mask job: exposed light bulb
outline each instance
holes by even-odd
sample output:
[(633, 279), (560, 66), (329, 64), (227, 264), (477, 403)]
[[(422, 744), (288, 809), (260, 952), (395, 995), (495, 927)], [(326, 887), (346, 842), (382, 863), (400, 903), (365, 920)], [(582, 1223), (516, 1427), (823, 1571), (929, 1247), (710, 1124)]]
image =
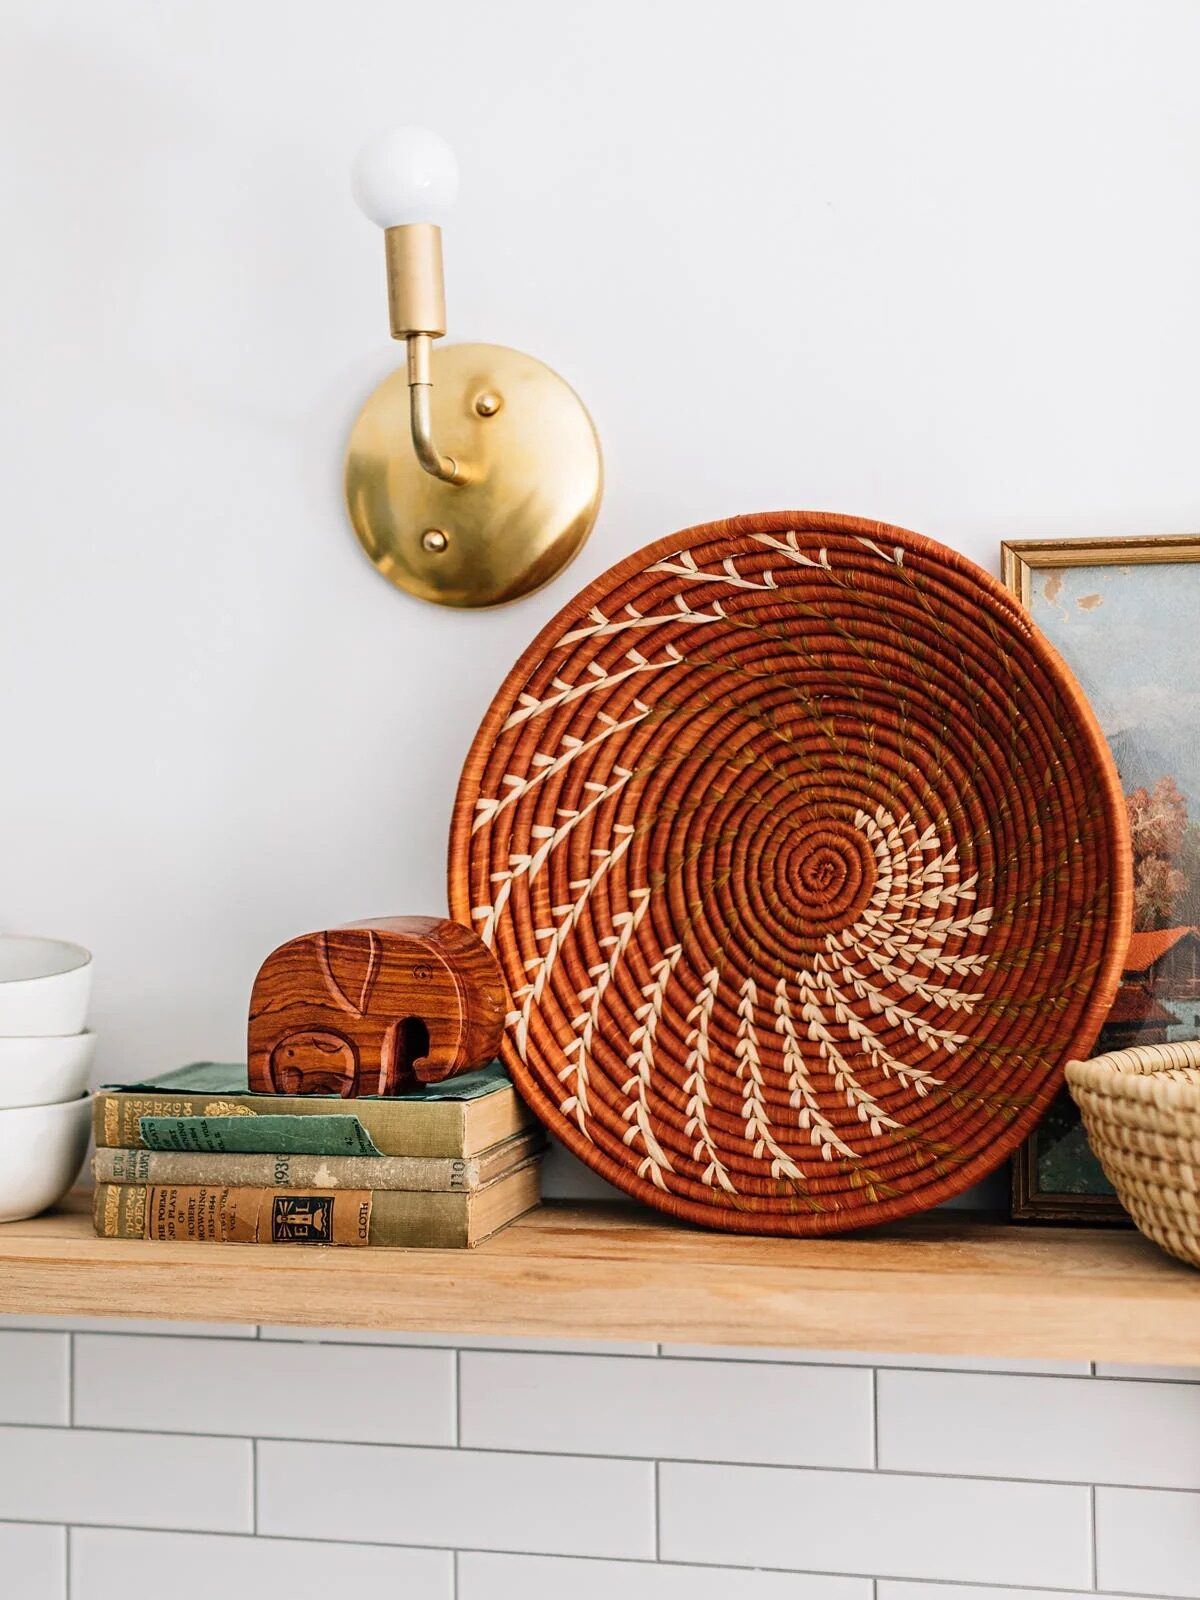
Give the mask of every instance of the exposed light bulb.
[(369, 140), (359, 151), (352, 168), (352, 188), (355, 201), (366, 216), (382, 228), (414, 223), (442, 224), (455, 204), (458, 185), (458, 166), (453, 150), (439, 134), (424, 128), (400, 126)]

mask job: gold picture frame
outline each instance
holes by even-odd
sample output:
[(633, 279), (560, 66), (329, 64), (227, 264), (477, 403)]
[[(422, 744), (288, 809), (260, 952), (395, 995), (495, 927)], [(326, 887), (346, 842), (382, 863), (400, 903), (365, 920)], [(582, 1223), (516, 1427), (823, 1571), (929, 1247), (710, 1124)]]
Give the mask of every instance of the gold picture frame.
[[(1083, 607), (1093, 614), (1092, 635), (1106, 599), (1103, 583), (1086, 595), (1071, 594), (1084, 569), (1118, 568), (1125, 577), (1135, 568), (1176, 564), (1195, 565), (1200, 580), (1200, 534), (1089, 539), (1015, 540), (1001, 543), (1002, 581), (1041, 627), (1079, 678), (1105, 726), (1105, 706), (1070, 648), (1070, 622), (1079, 623)], [(1075, 1108), (1064, 1088), (1041, 1125), (1020, 1147), (1013, 1159), (1011, 1214), (1016, 1221), (1128, 1224), (1128, 1217), (1111, 1191), (1103, 1193), (1104, 1177), (1086, 1147)], [(1181, 1008), (1170, 995), (1164, 1002), (1158, 995), (1160, 961), (1139, 969), (1130, 967), (1096, 1050), (1169, 1037), (1200, 1037), (1200, 995), (1182, 1004), (1199, 1008), (1176, 1021)], [(1047, 1127), (1053, 1128), (1057, 1149), (1073, 1151), (1070, 1183), (1096, 1183), (1096, 1187), (1084, 1191), (1052, 1185), (1053, 1162), (1043, 1152)], [(1173, 932), (1181, 933), (1173, 949), (1186, 954), (1194, 974), (1200, 957), (1200, 932), (1192, 928), (1158, 929), (1141, 943), (1155, 952)], [(1200, 795), (1185, 785), (1180, 799), (1194, 798), (1194, 812), (1184, 811), (1186, 829), (1200, 831)], [(1122, 777), (1132, 804), (1145, 790), (1136, 771)], [(1109, 671), (1117, 674), (1130, 655), (1114, 648), (1109, 657)], [(1200, 663), (1200, 628), (1185, 641), (1193, 659)], [(1121, 769), (1119, 739), (1126, 737), (1115, 726), (1106, 727)], [(1196, 745), (1200, 750), (1200, 722), (1190, 723)], [(1119, 601), (1128, 610), (1133, 609), (1132, 590)], [(1061, 631), (1054, 626), (1059, 610), (1067, 621)], [(1037, 585), (1040, 574), (1050, 574), (1040, 594)], [(1160, 630), (1155, 629), (1154, 648), (1162, 649)], [(1094, 1165), (1094, 1177), (1086, 1171), (1089, 1158)]]

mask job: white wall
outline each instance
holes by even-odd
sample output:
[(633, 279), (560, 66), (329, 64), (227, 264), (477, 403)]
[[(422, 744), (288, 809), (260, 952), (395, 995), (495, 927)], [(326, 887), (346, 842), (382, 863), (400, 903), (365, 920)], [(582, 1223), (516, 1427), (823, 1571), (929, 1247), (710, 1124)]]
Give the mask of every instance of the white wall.
[[(492, 692), (520, 648), (576, 587), (632, 548), (689, 523), (746, 510), (808, 505), (882, 517), (945, 539), (994, 568), (1001, 537), (1189, 530), (1199, 523), (1200, 203), (1200, 6), (1051, 0), (766, 3), (338, 0), (6, 0), (0, 11), (2, 583), (0, 587), (0, 927), (73, 936), (96, 950), (102, 1077), (125, 1077), (198, 1055), (240, 1054), (248, 986), (259, 958), (294, 932), (361, 915), (442, 905), (446, 819), (461, 759)], [(398, 118), (435, 124), (456, 142), (464, 172), (459, 218), (447, 238), (452, 333), (518, 345), (559, 367), (592, 407), (606, 450), (608, 489), (597, 532), (570, 572), (539, 596), (493, 615), (451, 616), (394, 592), (360, 555), (340, 505), (341, 450), (357, 405), (398, 356), (387, 336), (380, 240), (348, 199), (347, 164), (363, 135)]]
[[(374, 912), (439, 908), (448, 806), (477, 719), (514, 655), (587, 577), (638, 545), (698, 519), (797, 505), (907, 523), (995, 566), (1001, 537), (1183, 531), (1197, 527), (1200, 318), (1200, 8), (1187, 0), (5, 0), (0, 10), (0, 926), (82, 939), (97, 952), (98, 1077), (126, 1078), (199, 1055), (241, 1051), (247, 989), (258, 959), (294, 932)], [(607, 454), (608, 493), (599, 526), (573, 571), (535, 599), (494, 615), (449, 616), (393, 593), (365, 563), (340, 505), (346, 432), (363, 396), (397, 358), (387, 339), (379, 239), (352, 209), (347, 164), (361, 137), (397, 119), (440, 126), (458, 146), (465, 180), (458, 222), (447, 236), (452, 333), (526, 348), (558, 367), (593, 408)], [(1195, 1456), (1176, 1458), (1166, 1487), (1147, 1443), (1162, 1385), (1140, 1382), (1106, 1403), (1110, 1444), (1049, 1476), (1073, 1479), (1044, 1563), (1020, 1569), (1017, 1583), (1089, 1589), (1093, 1529), (1101, 1529), (1101, 1583), (1154, 1593), (1197, 1593)], [(0, 1491), (1, 1544), (31, 1600), (62, 1600), (64, 1537), (50, 1525), (139, 1520), (121, 1497), (91, 1499), (92, 1412), (45, 1445), (86, 1487), (56, 1500)], [(72, 1544), (72, 1600), (126, 1592), (119, 1580), (138, 1560), (171, 1559), (205, 1575), (205, 1595), (348, 1559), (342, 1551), (214, 1545), (158, 1556), (146, 1536), (80, 1532)], [(632, 1478), (637, 1559), (657, 1515), (668, 1562), (698, 1550), (677, 1496), (743, 1492), (711, 1471), (664, 1467), (656, 1480), (641, 1454), (726, 1458), (718, 1436), (612, 1437), (599, 1454), (637, 1460)], [(104, 1389), (120, 1404), (138, 1392), (99, 1365), (68, 1382), (67, 1333), (20, 1333), (0, 1421), (59, 1429)], [(872, 1576), (904, 1578), (878, 1551), (861, 1555), (862, 1584), (735, 1578), (707, 1590), (692, 1575), (591, 1573), (596, 1593), (865, 1600)], [(581, 1568), (529, 1573), (464, 1555), (460, 1596), (583, 1591)], [(453, 1559), (436, 1552), (420, 1570), (369, 1543), (354, 1547), (361, 1586), (409, 1582), (422, 1600), (443, 1600)], [(1012, 1448), (1039, 1452), (1040, 1391), (987, 1390), (999, 1412), (970, 1435), (987, 1445), (990, 1427)], [(252, 1446), (239, 1437), (224, 1452), (226, 1509), (214, 1521), (141, 1521), (246, 1531), (253, 1525)], [(933, 1452), (925, 1472), (1021, 1477), (1011, 1457)], [(881, 1582), (878, 1600), (916, 1600), (926, 1589)], [(203, 1480), (200, 1442), (167, 1440)], [(430, 1542), (472, 1547), (481, 1533), (450, 1527)], [(0, 1464), (21, 1461), (22, 1436), (0, 1435)], [(916, 1577), (942, 1578), (931, 1533)], [(1116, 1470), (1110, 1440), (1144, 1441)], [(960, 1574), (1011, 1582), (1009, 1565)], [(342, 1381), (338, 1348), (319, 1376)]]

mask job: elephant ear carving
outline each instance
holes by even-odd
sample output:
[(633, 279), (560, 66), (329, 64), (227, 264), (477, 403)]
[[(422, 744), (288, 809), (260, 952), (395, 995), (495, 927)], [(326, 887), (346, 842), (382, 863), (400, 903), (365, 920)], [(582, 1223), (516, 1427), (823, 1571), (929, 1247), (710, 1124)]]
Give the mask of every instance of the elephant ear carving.
[(330, 992), (336, 1003), (359, 1018), (368, 1012), (371, 996), (381, 963), (380, 941), (371, 929), (344, 928), (325, 931), (317, 939), (318, 958)]
[(325, 1030), (308, 1030), (287, 1035), (277, 1043), (270, 1056), (270, 1075), (275, 1092), (292, 1095), (321, 1094), (348, 1097), (354, 1094), (357, 1074), (357, 1058), (353, 1044), (339, 1035)]

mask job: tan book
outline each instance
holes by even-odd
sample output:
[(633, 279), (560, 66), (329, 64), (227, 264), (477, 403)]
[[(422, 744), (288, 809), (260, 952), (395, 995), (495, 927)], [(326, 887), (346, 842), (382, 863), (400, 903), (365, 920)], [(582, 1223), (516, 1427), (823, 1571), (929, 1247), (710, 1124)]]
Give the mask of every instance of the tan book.
[(300, 1191), (250, 1187), (99, 1184), (94, 1193), (93, 1214), (96, 1231), (102, 1237), (129, 1239), (396, 1247), (471, 1248), (540, 1203), (539, 1161), (533, 1160), (475, 1191), (434, 1193), (391, 1190)]
[(401, 1097), (364, 1097), (259, 1095), (247, 1093), (245, 1064), (197, 1063), (168, 1074), (153, 1083), (109, 1087), (96, 1095), (92, 1114), (96, 1147), (144, 1148), (225, 1154), (354, 1154), (436, 1158), (473, 1157), (535, 1124), (499, 1064)]
[(96, 1182), (327, 1190), (475, 1191), (543, 1151), (546, 1141), (541, 1128), (530, 1128), (470, 1157), (360, 1156), (289, 1154), (237, 1154), (102, 1147), (95, 1151), (92, 1168)]

